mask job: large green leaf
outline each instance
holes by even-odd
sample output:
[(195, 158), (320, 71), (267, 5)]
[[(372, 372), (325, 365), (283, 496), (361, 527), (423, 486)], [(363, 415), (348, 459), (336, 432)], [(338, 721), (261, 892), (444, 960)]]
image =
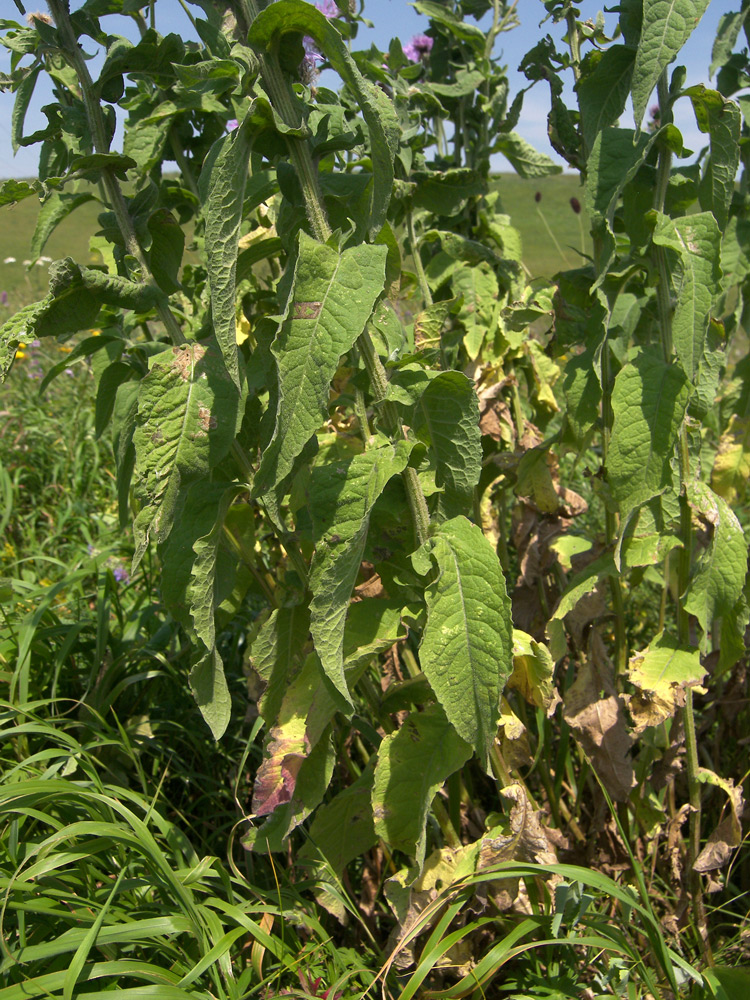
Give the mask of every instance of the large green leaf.
[(293, 677), (299, 670), (306, 656), (310, 619), (308, 605), (296, 605), (274, 609), (258, 632), (251, 645), (251, 665), (264, 687), (258, 702), (259, 711), (269, 729), (276, 720), (284, 694)]
[(216, 649), (215, 611), (231, 589), (231, 576), (217, 571), (219, 565), (218, 552), (222, 539), (223, 524), (229, 507), (243, 487), (235, 484), (197, 482), (189, 489), (162, 553), (161, 591), (165, 604), (175, 619), (183, 625), (195, 646), (194, 664), (190, 677), (191, 687), (201, 711), (215, 738), (219, 739), (228, 725), (231, 702), (221, 659)]
[(606, 271), (614, 253), (615, 243), (612, 225), (619, 198), (624, 188), (640, 168), (660, 133), (656, 132), (650, 135), (636, 133), (632, 130), (611, 127), (604, 129), (597, 134), (588, 160), (585, 190), (585, 201), (594, 232), (598, 232), (602, 239), (602, 252), (600, 262), (600, 273)]
[(303, 0), (278, 0), (261, 11), (252, 24), (249, 39), (252, 44), (270, 50), (276, 46), (281, 35), (292, 32), (312, 37), (335, 70), (353, 93), (368, 127), (371, 147), (373, 178), (373, 191), (370, 215), (370, 235), (373, 239), (383, 226), (393, 187), (393, 158), (398, 147), (401, 127), (392, 103), (381, 90), (362, 77), (336, 27), (316, 8)]
[(479, 480), (482, 459), (478, 401), (473, 382), (461, 373), (454, 371), (435, 372), (416, 364), (407, 364), (394, 373), (389, 388), (389, 398), (406, 409), (406, 422), (422, 441), (430, 447), (430, 458), (434, 461), (436, 485), (443, 490), (438, 496), (436, 515), (442, 521), (461, 514), (469, 515), (473, 510), (474, 490)]
[(459, 317), (466, 330), (464, 341), (467, 353), (473, 361), (479, 354), (487, 333), (491, 339), (494, 333), (491, 327), (491, 323), (499, 291), (497, 277), (486, 263), (471, 265), (465, 264), (456, 270), (452, 278), (452, 288), (454, 296), (461, 297), (462, 301)]
[(203, 169), (201, 176), (201, 193), (204, 201), (205, 233), (205, 252), (211, 296), (211, 306), (214, 329), (227, 369), (235, 385), (239, 388), (240, 380), (236, 333), (235, 283), (240, 225), (242, 221), (244, 196), (248, 173), (248, 165), (253, 135), (249, 113), (240, 126), (216, 142), (209, 153), (211, 161), (209, 169)]
[(726, 99), (722, 94), (699, 85), (684, 91), (691, 99), (699, 128), (710, 136), (710, 153), (699, 188), (700, 205), (704, 210), (712, 212), (722, 232), (726, 227), (733, 194), (740, 153), (741, 114), (739, 106), (733, 101)]
[(640, 127), (650, 96), (662, 72), (672, 62), (697, 26), (709, 4), (709, 0), (648, 0), (643, 7), (643, 19), (640, 42), (637, 49), (632, 82), (632, 95), (636, 127)]
[(635, 56), (635, 51), (628, 46), (616, 45), (605, 50), (591, 73), (581, 77), (577, 85), (581, 118), (581, 126), (587, 151), (592, 149), (597, 134), (604, 129), (616, 123), (623, 111), (630, 89)]
[(608, 481), (623, 518), (634, 508), (662, 492), (671, 482), (670, 460), (687, 405), (690, 387), (682, 368), (665, 363), (653, 354), (641, 354), (621, 369), (616, 379), (612, 396), (614, 419), (607, 465)]
[(162, 543), (168, 536), (181, 500), (191, 483), (205, 480), (209, 472), (229, 451), (237, 429), (240, 396), (227, 371), (217, 347), (195, 343), (166, 350), (151, 359), (149, 373), (140, 384), (137, 425), (133, 438), (136, 452), (136, 491), (141, 507), (134, 523), (135, 544), (134, 565), (138, 564), (151, 537)]
[(427, 619), (420, 647), (421, 666), (448, 718), (458, 734), (474, 747), (486, 769), (489, 765), (489, 753), (496, 735), (500, 695), (513, 667), (513, 645), (510, 607), (501, 566), (494, 549), (479, 527), (460, 515), (439, 525), (433, 535), (413, 557), (416, 571), (427, 575), (435, 565), (438, 574), (426, 589)]
[(309, 501), (316, 547), (310, 572), (310, 586), (313, 596), (310, 607), (311, 617), (310, 630), (325, 673), (345, 699), (351, 700), (344, 672), (344, 627), (350, 600), (363, 555), (372, 507), (390, 479), (406, 468), (411, 447), (408, 442), (402, 440), (394, 444), (386, 443), (355, 456), (349, 463), (339, 462), (313, 468), (309, 490)]
[(675, 306), (672, 322), (673, 345), (678, 358), (691, 383), (695, 380), (704, 352), (709, 315), (721, 279), (720, 256), (721, 235), (715, 218), (709, 211), (676, 219), (658, 214), (653, 237), (654, 244), (671, 249), (676, 256), (671, 257), (671, 280)]
[(354, 783), (340, 792), (329, 802), (318, 809), (309, 830), (309, 839), (302, 849), (301, 856), (309, 856), (319, 851), (339, 877), (348, 863), (377, 843), (377, 836), (374, 825), (371, 799), (374, 780), (373, 768), (369, 765)]
[(714, 620), (731, 614), (741, 596), (748, 566), (748, 549), (744, 533), (736, 516), (726, 502), (701, 481), (689, 483), (687, 494), (690, 505), (713, 529), (712, 537), (707, 548), (698, 561), (685, 595), (684, 606), (687, 611), (696, 616), (705, 636), (711, 628)]
[(750, 7), (743, 2), (743, 10), (736, 12), (723, 14), (720, 18), (712, 50), (711, 63), (709, 70), (709, 76), (713, 76), (714, 72), (728, 62), (732, 54), (740, 32), (750, 11)]
[(462, 766), (471, 755), (471, 746), (458, 735), (439, 705), (432, 705), (423, 712), (412, 713), (397, 732), (384, 738), (378, 751), (372, 795), (372, 805), (376, 832), (390, 847), (416, 856), (417, 866), (421, 867), (425, 851), (425, 825), (427, 813), (434, 796), (447, 778)]
[(341, 357), (361, 334), (384, 287), (387, 250), (385, 246), (359, 245), (341, 253), (301, 233), (293, 287), (286, 317), (272, 347), (278, 370), (279, 400), (273, 437), (263, 456), (255, 481), (254, 494), (270, 493), (292, 470), (294, 461), (325, 419), (331, 383)]

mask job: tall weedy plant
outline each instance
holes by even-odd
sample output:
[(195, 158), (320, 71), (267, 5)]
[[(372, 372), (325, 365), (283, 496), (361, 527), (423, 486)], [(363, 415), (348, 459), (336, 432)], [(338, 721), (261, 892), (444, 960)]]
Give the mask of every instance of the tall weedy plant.
[[(740, 839), (741, 790), (699, 760), (693, 692), (711, 669), (719, 685), (744, 653), (746, 544), (732, 505), (748, 479), (745, 363), (728, 365), (728, 344), (741, 348), (746, 267), (744, 183), (735, 193), (742, 121), (729, 84), (684, 89), (684, 73), (667, 71), (707, 5), (691, 0), (665, 5), (622, 0), (616, 40), (565, 0), (544, 3), (549, 17), (566, 25), (569, 52), (544, 38), (521, 63), (531, 85), (549, 83), (551, 145), (581, 174), (592, 231), (592, 256), (551, 281), (525, 278), (520, 239), (489, 176), (490, 157), (500, 151), (524, 178), (544, 177), (560, 169), (515, 133), (525, 92), (511, 99), (494, 42), (516, 24), (516, 5), (497, 0), (417, 1), (429, 33), (388, 51), (352, 52), (360, 16), (342, 0), (315, 7), (303, 0), (205, 2), (193, 22), (200, 43), (160, 35), (135, 3), (128, 6), (140, 41), (105, 32), (99, 18), (121, 10), (105, 0), (88, 0), (78, 9), (50, 0), (50, 16), (33, 15), (28, 26), (2, 21), (13, 70), (0, 84), (15, 91), (14, 144), (42, 143), (38, 180), (5, 182), (0, 200), (43, 199), (32, 248), (38, 256), (54, 228), (86, 201), (101, 205), (94, 267), (66, 259), (51, 266), (49, 295), (19, 311), (0, 331), (4, 373), (21, 340), (102, 330), (80, 340), (65, 362), (90, 359), (98, 380), (96, 428), (113, 436), (122, 526), (132, 525), (135, 565), (151, 544), (159, 554), (163, 601), (191, 644), (190, 685), (206, 723), (220, 740), (245, 682), (266, 730), (245, 846), (279, 852), (307, 819), (300, 856), (340, 876), (349, 862), (377, 848), (392, 870), (385, 895), (407, 929), (439, 885), (506, 861), (550, 863), (556, 857), (535, 807), (579, 841), (587, 788), (616, 802), (621, 846), (679, 813), (663, 786), (643, 791), (652, 768), (685, 752), (691, 830), (687, 869), (698, 931), (705, 931), (700, 877), (724, 865)], [(674, 166), (684, 152), (671, 110), (677, 99), (689, 100), (710, 143), (701, 164)], [(247, 643), (246, 677), (222, 647), (222, 630), (249, 606), (257, 612)], [(25, 136), (24, 118), (40, 73), (49, 74), (56, 94), (44, 130)], [(730, 810), (702, 849), (701, 789), (707, 782), (725, 791)], [(724, 24), (714, 61), (741, 86), (743, 71), (732, 52), (744, 14)], [(98, 78), (92, 78), (81, 40), (106, 53)], [(579, 109), (563, 104), (561, 72), (573, 72)], [(117, 108), (127, 112), (122, 153), (111, 149)], [(336, 94), (316, 77), (323, 61), (343, 83)], [(661, 951), (663, 977), (677, 991), (672, 958)], [(636, 127), (617, 124), (631, 94)], [(644, 128), (645, 109), (656, 87), (659, 107)], [(647, 888), (641, 879), (642, 908), (656, 928)], [(650, 615), (640, 594), (657, 595), (658, 617)], [(342, 916), (333, 893), (324, 904)]]

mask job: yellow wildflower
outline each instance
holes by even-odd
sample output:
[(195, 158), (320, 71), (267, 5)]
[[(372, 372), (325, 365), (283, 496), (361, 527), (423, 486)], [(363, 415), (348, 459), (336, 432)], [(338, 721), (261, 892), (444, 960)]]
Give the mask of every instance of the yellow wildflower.
[(72, 347), (63, 345), (63, 346), (58, 347), (57, 350), (61, 353), (70, 353), (73, 349)]
[(16, 360), (22, 360), (26, 358), (27, 356), (25, 352), (21, 350), (17, 350), (16, 355)]
[(101, 331), (99, 329), (95, 329), (95, 330), (90, 331), (92, 337), (96, 337), (101, 335)]
[(27, 347), (27, 344), (23, 342), (19, 342), (18, 345), (18, 349), (23, 350)]

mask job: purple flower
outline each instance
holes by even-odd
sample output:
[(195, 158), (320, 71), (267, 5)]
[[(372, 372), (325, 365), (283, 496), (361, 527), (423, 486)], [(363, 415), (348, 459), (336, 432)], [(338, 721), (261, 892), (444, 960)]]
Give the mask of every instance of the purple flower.
[(3, 290), (0, 294), (0, 305), (6, 306), (8, 302), (8, 295), (7, 291)]
[(226, 127), (227, 131), (232, 131), (238, 128), (239, 124), (238, 119), (234, 119), (227, 122)]
[(66, 368), (63, 373), (67, 376), (71, 377), (75, 374), (72, 368)]
[(653, 120), (658, 120), (661, 118), (661, 110), (659, 105), (655, 105), (650, 108), (650, 114)]
[(129, 573), (125, 567), (117, 565), (113, 570), (113, 576), (117, 582), (129, 583), (130, 579)]
[(314, 6), (329, 19), (332, 19), (340, 16), (340, 12), (335, 0), (320, 0)]
[(418, 34), (413, 37), (407, 45), (403, 47), (403, 52), (407, 59), (414, 63), (422, 61), (430, 52), (434, 44), (434, 40), (428, 36), (423, 34)]
[(35, 339), (35, 340), (31, 342), (30, 347), (35, 348), (37, 348), (41, 346), (41, 342), (39, 339)]

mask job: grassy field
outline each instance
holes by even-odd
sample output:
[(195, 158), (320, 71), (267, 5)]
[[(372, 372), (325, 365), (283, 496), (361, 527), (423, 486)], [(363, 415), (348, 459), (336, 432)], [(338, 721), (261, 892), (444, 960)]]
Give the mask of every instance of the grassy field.
[[(531, 274), (551, 276), (558, 270), (577, 266), (581, 261), (580, 248), (589, 245), (588, 222), (583, 212), (577, 216), (571, 207), (570, 199), (574, 197), (582, 201), (582, 192), (577, 177), (562, 175), (536, 180), (524, 180), (512, 174), (497, 175), (495, 182), (500, 191), (503, 207), (521, 233), (524, 251), (524, 263)], [(23, 263), (29, 256), (29, 246), (40, 205), (35, 198), (29, 198), (15, 205), (0, 209), (2, 225), (2, 256), (0, 260), (0, 290), (9, 293), (8, 310), (43, 296), (47, 289), (46, 266), (25, 267)], [(69, 255), (81, 263), (94, 263), (98, 258), (89, 251), (89, 237), (98, 231), (98, 205), (92, 202), (82, 206), (59, 226), (50, 238), (44, 252), (46, 256), (56, 259)], [(15, 258), (14, 263), (3, 263), (6, 258)], [(535, 198), (537, 192), (541, 194), (539, 202)]]

